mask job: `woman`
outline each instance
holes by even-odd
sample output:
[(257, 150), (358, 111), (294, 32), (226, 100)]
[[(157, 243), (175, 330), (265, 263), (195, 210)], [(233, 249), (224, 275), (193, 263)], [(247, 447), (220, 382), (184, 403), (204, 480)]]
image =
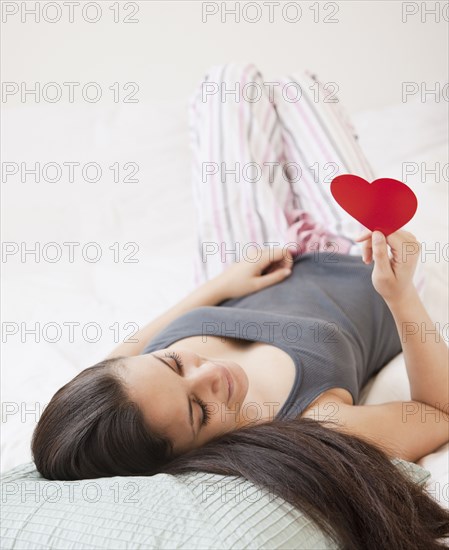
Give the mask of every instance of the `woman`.
[[(345, 548), (443, 548), (438, 540), (449, 534), (449, 514), (391, 464), (390, 457), (415, 461), (449, 441), (447, 418), (449, 377), (446, 346), (442, 339), (422, 338), (422, 329), (428, 333), (435, 328), (423, 306), (413, 280), (420, 249), (415, 237), (402, 229), (385, 238), (380, 232), (363, 231), (332, 201), (327, 186), (313, 180), (314, 158), (319, 166), (335, 161), (341, 172), (356, 172), (369, 178), (366, 162), (351, 134), (340, 134), (337, 149), (330, 111), (317, 110), (303, 82), (304, 102), (296, 106), (276, 87), (271, 101), (257, 68), (231, 65), (212, 67), (191, 103), (194, 188), (198, 218), (197, 289), (139, 332), (137, 342), (120, 344), (104, 361), (84, 370), (57, 392), (46, 407), (33, 434), (32, 449), (37, 469), (48, 479), (74, 479), (121, 475), (173, 474), (199, 470), (226, 475), (238, 475), (269, 488), (308, 514), (338, 544)], [(400, 350), (404, 350), (412, 401), (358, 406), (360, 389)], [(240, 173), (236, 161), (262, 168), (259, 180), (231, 183), (216, 167)], [(301, 160), (310, 168), (301, 182), (272, 168)], [(264, 91), (259, 101), (243, 101), (242, 89), (232, 99), (222, 93), (251, 83)], [(410, 322), (421, 329), (402, 337)], [(319, 214), (326, 227), (313, 221)]]

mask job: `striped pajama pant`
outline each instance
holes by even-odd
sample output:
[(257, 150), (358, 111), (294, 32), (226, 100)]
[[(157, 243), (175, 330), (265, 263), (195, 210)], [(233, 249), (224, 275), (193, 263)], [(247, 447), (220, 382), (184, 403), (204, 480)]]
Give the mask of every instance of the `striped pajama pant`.
[(330, 183), (335, 176), (346, 173), (356, 174), (370, 181), (374, 180), (372, 171), (357, 141), (353, 128), (335, 98), (333, 85), (322, 86), (313, 75), (297, 73), (275, 80), (265, 79), (255, 65), (226, 64), (212, 66), (190, 98), (189, 105), (190, 144), (193, 157), (192, 170), (193, 192), (197, 223), (196, 250), (194, 257), (194, 281), (197, 285), (221, 273), (228, 265), (245, 257), (253, 258), (257, 256), (255, 248), (271, 246), (287, 246), (298, 254), (313, 250), (325, 250), (351, 254), (361, 254), (361, 245), (351, 240), (365, 228), (343, 210), (330, 195)]

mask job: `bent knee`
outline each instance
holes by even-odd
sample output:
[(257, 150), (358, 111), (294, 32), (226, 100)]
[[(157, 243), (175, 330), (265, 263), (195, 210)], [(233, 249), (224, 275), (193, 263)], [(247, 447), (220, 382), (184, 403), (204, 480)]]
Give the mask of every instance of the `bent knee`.
[(218, 83), (225, 83), (231, 85), (238, 83), (243, 84), (249, 81), (253, 81), (261, 77), (261, 72), (255, 64), (250, 62), (245, 63), (227, 62), (229, 63), (212, 65), (206, 73), (207, 80)]
[[(257, 83), (262, 89), (263, 83), (262, 75), (260, 71), (253, 63), (241, 64), (242, 63), (228, 62), (230, 63), (212, 65), (205, 73), (198, 87), (192, 97), (191, 101), (200, 99), (202, 103), (215, 100), (222, 102), (227, 102), (238, 101), (245, 95), (245, 91), (249, 83)], [(247, 90), (247, 96), (253, 96), (255, 92), (252, 90)]]

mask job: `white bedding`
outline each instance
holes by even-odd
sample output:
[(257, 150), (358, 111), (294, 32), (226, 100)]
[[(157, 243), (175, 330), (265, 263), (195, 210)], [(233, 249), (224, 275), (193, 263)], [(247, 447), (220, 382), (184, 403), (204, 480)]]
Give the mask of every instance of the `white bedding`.
[[(2, 385), (2, 471), (30, 459), (29, 443), (36, 417), (57, 389), (81, 370), (104, 358), (116, 344), (111, 326), (118, 323), (121, 340), (131, 332), (124, 327), (126, 323), (144, 324), (184, 296), (192, 287), (191, 254), (194, 246), (193, 203), (190, 186), (190, 161), (186, 104), (170, 102), (144, 105), (116, 105), (110, 108), (45, 105), (5, 109), (3, 120), (3, 162), (45, 163), (50, 162), (95, 162), (101, 165), (104, 175), (98, 184), (82, 181), (36, 182), (29, 176), (21, 183), (20, 174), (3, 181), (3, 242), (58, 243), (64, 251), (62, 260), (56, 263), (28, 258), (24, 264), (16, 254), (3, 264), (3, 327), (18, 327), (18, 334), (7, 337), (3, 350)], [(395, 177), (404, 181), (401, 165), (403, 161), (443, 165), (447, 164), (447, 104), (413, 102), (361, 113), (353, 117), (363, 146), (379, 177)], [(430, 176), (424, 184), (419, 173), (405, 181), (416, 191), (419, 202), (418, 213), (407, 226), (430, 251), (438, 242), (441, 250), (448, 241), (447, 182), (441, 175), (439, 183)], [(447, 258), (426, 255), (423, 265), (427, 280), (424, 301), (432, 318), (443, 328), (448, 322), (448, 262)], [(404, 361), (401, 353), (369, 385), (364, 392), (367, 404), (410, 398)], [(430, 489), (439, 502), (449, 508), (449, 444), (418, 462), (432, 473)], [(114, 183), (109, 165), (135, 162), (139, 164), (138, 183)], [(137, 263), (114, 263), (110, 246), (117, 242), (122, 255), (133, 250), (122, 248), (128, 242), (138, 243)], [(84, 243), (98, 242), (104, 255), (97, 263), (86, 263), (79, 252)], [(80, 327), (94, 321), (102, 329), (98, 343), (91, 343), (82, 337)], [(49, 343), (55, 332), (43, 333), (43, 325), (50, 322), (60, 323), (62, 331), (60, 341)], [(79, 242), (74, 262), (70, 263), (63, 242)], [(41, 326), (39, 343), (23, 332), (38, 322)], [(73, 343), (69, 340), (68, 322), (78, 322)]]

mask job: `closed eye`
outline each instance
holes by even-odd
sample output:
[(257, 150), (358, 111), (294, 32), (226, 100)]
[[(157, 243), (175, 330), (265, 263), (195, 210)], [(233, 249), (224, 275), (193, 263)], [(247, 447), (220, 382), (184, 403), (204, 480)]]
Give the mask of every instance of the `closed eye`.
[[(208, 410), (207, 406), (200, 398), (196, 398), (196, 402), (201, 407), (202, 413), (201, 426), (205, 426), (209, 424), (211, 416)], [(182, 360), (180, 356), (177, 352), (172, 351), (167, 353), (166, 351), (165, 356), (173, 359), (177, 366), (180, 375), (184, 377), (184, 366)]]

